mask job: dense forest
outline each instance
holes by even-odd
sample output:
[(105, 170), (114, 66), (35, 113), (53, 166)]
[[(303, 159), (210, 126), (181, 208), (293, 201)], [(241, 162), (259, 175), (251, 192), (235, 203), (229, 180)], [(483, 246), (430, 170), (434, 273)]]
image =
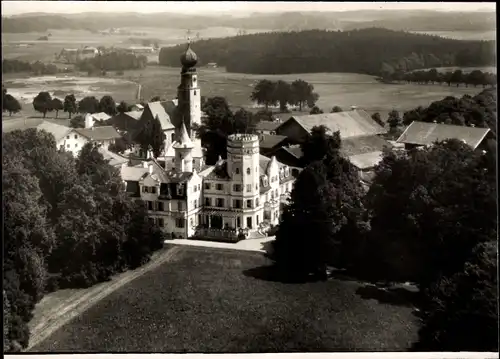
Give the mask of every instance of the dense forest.
[(147, 63), (147, 57), (142, 55), (137, 55), (129, 53), (115, 51), (115, 52), (104, 53), (93, 58), (79, 60), (75, 65), (76, 68), (81, 71), (85, 71), (91, 73), (96, 70), (111, 71), (120, 71), (132, 69), (141, 69), (146, 67)]
[(175, 29), (185, 29), (187, 19), (191, 30), (200, 30), (212, 27), (226, 27), (247, 30), (263, 30), (278, 31), (324, 29), (340, 29), (347, 30), (376, 27), (381, 27), (397, 30), (422, 31), (481, 31), (494, 30), (496, 25), (496, 17), (493, 11), (457, 13), (427, 10), (358, 10), (341, 12), (323, 11), (264, 13), (254, 13), (249, 16), (234, 14), (201, 15), (168, 13), (162, 12), (149, 14), (129, 13), (116, 13), (112, 14), (102, 13), (58, 14), (34, 13), (2, 18), (2, 33), (15, 33), (42, 32), (52, 29), (85, 29), (92, 31), (114, 27), (128, 27), (132, 25), (138, 27), (153, 27)]
[(3, 239), (4, 255), (3, 285), (4, 291), (4, 351), (14, 352), (27, 347), (29, 340), (29, 330), (27, 324), (32, 319), (34, 306), (48, 292), (63, 288), (87, 287), (100, 282), (109, 280), (112, 275), (140, 266), (149, 260), (153, 252), (163, 246), (164, 236), (160, 228), (147, 222), (147, 211), (142, 203), (136, 202), (125, 193), (118, 170), (108, 164), (95, 146), (90, 143), (84, 146), (79, 157), (75, 158), (69, 153), (57, 150), (54, 136), (46, 132), (31, 129), (23, 131), (18, 130), (2, 134), (2, 182), (4, 225)]
[[(325, 72), (345, 72), (375, 75), (381, 74), (385, 65), (403, 72), (419, 69), (448, 66), (484, 66), (495, 65), (495, 47), (493, 41), (463, 41), (441, 38), (441, 37), (400, 32), (378, 28), (350, 31), (328, 31), (316, 30), (297, 32), (275, 33), (264, 33), (217, 39), (195, 41), (193, 47), (199, 58), (200, 66), (214, 61), (220, 66), (225, 66), (227, 71), (233, 72), (263, 74), (279, 74)], [(185, 44), (162, 49), (159, 55), (159, 64), (166, 66), (177, 66), (180, 55), (185, 48)]]
[(39, 61), (33, 62), (29, 62), (13, 59), (2, 59), (2, 73), (15, 73), (28, 72), (37, 75), (51, 75), (56, 74), (60, 71), (56, 65), (52, 64), (45, 64)]

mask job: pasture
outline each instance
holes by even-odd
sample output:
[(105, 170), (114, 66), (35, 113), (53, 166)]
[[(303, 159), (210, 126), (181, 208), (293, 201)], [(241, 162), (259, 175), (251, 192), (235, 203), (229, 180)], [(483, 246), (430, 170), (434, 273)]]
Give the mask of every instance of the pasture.
[(170, 352), (174, 353), (197, 352), (213, 353), (250, 352), (405, 351), (417, 340), (418, 321), (414, 315), (412, 305), (380, 294), (376, 288), (349, 279), (332, 279), (326, 282), (288, 284), (272, 280), (268, 275), (268, 261), (259, 253), (184, 246), (169, 261), (120, 288), (56, 331), (48, 338), (31, 348), (30, 352)]
[(409, 32), (420, 34), (427, 34), (447, 38), (459, 40), (484, 40), (482, 41), (496, 40), (496, 30), (493, 29), (488, 31), (411, 31)]

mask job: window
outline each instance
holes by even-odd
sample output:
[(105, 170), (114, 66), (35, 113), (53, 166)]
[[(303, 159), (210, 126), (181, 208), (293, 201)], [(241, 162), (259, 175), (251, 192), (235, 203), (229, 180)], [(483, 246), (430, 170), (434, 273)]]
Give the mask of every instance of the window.
[(164, 227), (164, 219), (162, 218), (158, 218), (158, 226), (160, 227)]
[[(193, 82), (193, 85), (196, 85), (195, 79)], [(196, 95), (196, 90), (194, 90), (194, 95)]]
[(78, 144), (74, 144), (76, 145), (73, 147), (77, 148), (78, 146)]
[(211, 206), (211, 198), (207, 197), (205, 197), (205, 205), (207, 206)]
[(193, 188), (193, 192), (197, 192), (197, 186), (194, 186)]
[(183, 203), (182, 201), (178, 201), (178, 211), (182, 211), (184, 210), (183, 207)]
[(184, 220), (183, 218), (176, 218), (175, 223), (177, 228), (184, 228), (185, 225)]
[(156, 190), (157, 190), (156, 186), (152, 186), (154, 187), (151, 187), (151, 193), (156, 194)]
[(171, 142), (172, 144), (175, 140), (175, 135), (173, 132), (171, 135)]
[(224, 207), (224, 199), (222, 198), (217, 198), (217, 207)]
[(256, 219), (256, 225), (259, 225), (259, 217), (257, 214)]
[(197, 208), (198, 207), (198, 203), (197, 200), (194, 200), (194, 208)]
[(235, 168), (235, 173), (238, 174), (240, 173), (240, 171), (238, 167)]
[(216, 188), (218, 191), (222, 191), (223, 189), (223, 184), (218, 183), (217, 185), (216, 183)]
[(153, 209), (153, 202), (152, 201), (148, 201), (148, 210), (152, 211)]
[(260, 206), (259, 205), (259, 198), (256, 198), (256, 207)]
[(150, 218), (149, 216), (148, 221), (151, 225), (154, 225), (155, 221), (155, 219), (151, 217)]
[(236, 208), (240, 208), (242, 207), (241, 202), (241, 200), (234, 200), (233, 203), (233, 207)]
[(75, 133), (74, 138), (74, 139), (78, 139), (78, 137)]
[(209, 183), (205, 183), (204, 186), (205, 189), (208, 190), (211, 188), (211, 184)]
[(249, 174), (250, 176), (251, 171), (250, 168), (247, 168), (246, 172), (248, 176)]
[(236, 192), (241, 192), (241, 185), (239, 184), (234, 184), (233, 187), (233, 191)]
[(255, 184), (255, 189), (258, 190), (258, 183)]
[(251, 192), (252, 188), (251, 184), (247, 184), (246, 187), (246, 192)]
[(182, 196), (184, 193), (184, 189), (182, 184), (178, 184), (177, 189), (177, 195)]
[(248, 208), (252, 208), (252, 200), (247, 200), (246, 203), (246, 207)]
[(67, 139), (70, 139), (70, 136), (68, 134)]
[(70, 148), (70, 144), (67, 144), (67, 148)]
[(275, 192), (275, 196), (277, 199), (278, 195), (278, 189), (276, 189)]

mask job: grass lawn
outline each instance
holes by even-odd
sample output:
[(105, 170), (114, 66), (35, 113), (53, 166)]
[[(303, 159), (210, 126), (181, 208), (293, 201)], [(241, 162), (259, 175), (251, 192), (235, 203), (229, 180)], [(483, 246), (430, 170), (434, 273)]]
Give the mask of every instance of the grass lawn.
[(404, 304), (388, 304), (368, 293), (364, 284), (353, 281), (334, 279), (324, 282), (297, 284), (286, 284), (263, 279), (268, 261), (259, 253), (185, 246), (170, 261), (119, 289), (58, 330), (49, 338), (32, 348), (32, 352), (261, 352), (354, 351), (405, 351), (417, 338), (418, 321), (412, 312), (412, 307)]

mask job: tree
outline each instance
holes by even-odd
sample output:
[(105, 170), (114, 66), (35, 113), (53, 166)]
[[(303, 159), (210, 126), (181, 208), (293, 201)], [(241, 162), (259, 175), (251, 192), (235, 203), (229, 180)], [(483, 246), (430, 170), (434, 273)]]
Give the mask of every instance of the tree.
[(21, 105), (18, 100), (11, 95), (6, 93), (3, 97), (2, 110), (5, 111), (9, 112), (9, 116), (13, 115), (11, 114), (13, 113), (17, 113), (22, 109)]
[(318, 94), (313, 92), (308, 98), (307, 101), (307, 106), (312, 109), (313, 108), (315, 107), (317, 102), (319, 98), (319, 96)]
[(119, 113), (124, 113), (129, 111), (130, 107), (125, 101), (121, 101), (117, 107), (116, 106), (116, 111)]
[(150, 101), (151, 102), (155, 102), (162, 101), (161, 97), (157, 95), (153, 97), (152, 97)]
[(123, 137), (119, 137), (121, 138), (116, 139), (114, 143), (113, 143), (108, 146), (108, 150), (112, 152), (119, 153), (124, 153), (128, 148), (129, 150), (129, 146), (125, 139)]
[(43, 114), (43, 118), (45, 118), (47, 112), (49, 112), (53, 110), (52, 105), (52, 100), (51, 95), (47, 92), (41, 92), (33, 99), (33, 104), (35, 111), (39, 112)]
[(464, 266), (463, 270), (452, 276), (441, 278), (427, 294), (428, 305), (429, 309), (424, 318), (423, 326), (419, 332), (419, 341), (415, 349), (427, 351), (469, 351), (478, 352), (487, 351), (498, 352), (498, 344), (497, 269), (497, 242), (495, 237), (493, 240), (476, 246), (470, 258)]
[(380, 113), (377, 112), (375, 113), (371, 116), (374, 121), (378, 124), (383, 127), (385, 127), (385, 123), (383, 122), (381, 118)]
[(331, 135), (329, 134), (330, 130), (324, 125), (312, 127), (311, 134), (305, 142), (301, 146), (303, 154), (302, 160), (304, 167), (314, 162), (321, 160), (326, 156), (332, 156), (337, 154), (340, 148), (341, 141), (339, 131), (336, 132)]
[(292, 82), (291, 87), (292, 92), (293, 96), (293, 103), (298, 104), (299, 106), (299, 110), (302, 111), (303, 104), (304, 106), (312, 96), (314, 88), (312, 85), (303, 80), (299, 79)]
[(402, 123), (402, 121), (399, 112), (395, 110), (391, 110), (393, 111), (389, 112), (387, 123), (389, 124), (390, 130), (393, 133), (397, 132), (397, 131), (400, 127)]
[(450, 80), (450, 82), (457, 85), (458, 88), (459, 86), (459, 84), (464, 82), (464, 76), (462, 70), (455, 70), (452, 74)]
[(101, 99), (99, 103), (99, 110), (111, 116), (115, 115), (117, 111), (116, 108), (116, 104), (114, 100), (111, 96), (107, 95), (106, 95), (101, 98)]
[(57, 98), (53, 98), (52, 101), (52, 107), (55, 112), (56, 110), (56, 117), (57, 119), (58, 115), (59, 110), (63, 110), (64, 108), (63, 102), (59, 99)]
[(285, 207), (272, 249), (270, 256), (283, 274), (289, 275), (294, 279), (304, 280), (311, 273), (325, 277), (327, 264), (344, 269), (348, 264), (344, 258), (345, 254), (346, 243), (357, 236), (362, 235), (367, 228), (367, 224), (362, 203), (363, 192), (357, 171), (348, 160), (337, 154), (324, 156), (323, 160), (314, 162), (305, 168), (299, 175), (292, 191), (290, 204)]
[(260, 80), (256, 85), (250, 97), (252, 101), (256, 101), (259, 105), (264, 104), (266, 109), (267, 110), (270, 105), (275, 105), (277, 101), (275, 97), (276, 85), (274, 82), (267, 80)]
[(99, 101), (93, 96), (88, 96), (84, 98), (78, 103), (78, 112), (81, 113), (89, 113), (91, 114), (99, 112)]
[(279, 103), (281, 113), (282, 112), (286, 112), (287, 110), (287, 104), (290, 103), (290, 102), (292, 98), (292, 94), (291, 85), (285, 81), (279, 80), (275, 85), (273, 100), (274, 103)]
[(155, 158), (159, 157), (164, 148), (165, 142), (165, 135), (162, 129), (161, 124), (157, 116), (149, 122), (149, 125), (144, 127), (140, 131), (136, 136), (136, 141), (140, 144), (142, 151), (146, 152), (151, 149)]
[(338, 106), (334, 106), (331, 111), (331, 113), (343, 112), (342, 108), (341, 108)]
[(313, 106), (310, 112), (311, 115), (320, 114), (324, 113), (323, 112), (319, 107), (315, 106)]
[(230, 133), (254, 133), (255, 129), (258, 122), (257, 118), (250, 112), (242, 108), (234, 113), (232, 122), (233, 124), (233, 128)]
[(80, 115), (78, 115), (70, 119), (70, 127), (75, 128), (85, 128), (85, 120), (84, 116)]
[(71, 95), (66, 95), (64, 100), (63, 107), (64, 112), (68, 112), (69, 119), (71, 119), (72, 114), (76, 113), (78, 108), (76, 100), (74, 94), (69, 94)]

